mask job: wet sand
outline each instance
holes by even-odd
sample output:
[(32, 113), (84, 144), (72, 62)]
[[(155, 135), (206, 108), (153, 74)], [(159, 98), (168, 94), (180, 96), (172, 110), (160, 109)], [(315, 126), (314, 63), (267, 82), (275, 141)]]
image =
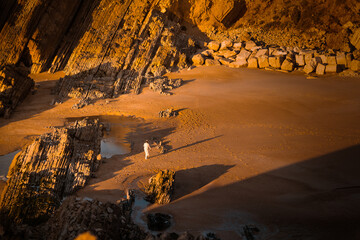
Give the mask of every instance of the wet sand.
[[(61, 126), (66, 118), (98, 115), (135, 116), (137, 120), (125, 121), (126, 127), (120, 138), (132, 146), (132, 152), (122, 155), (116, 155), (106, 160), (88, 186), (76, 194), (103, 200), (115, 201), (123, 197), (125, 189), (137, 187), (159, 169), (172, 169), (177, 171), (175, 194), (175, 200), (169, 205), (148, 207), (144, 212), (163, 212), (173, 215), (175, 223), (169, 231), (186, 231), (195, 232), (214, 231), (223, 239), (242, 239), (244, 225), (255, 224), (260, 229), (259, 236), (263, 239), (355, 239), (360, 233), (357, 227), (360, 222), (360, 125), (360, 79), (333, 77), (307, 79), (301, 74), (289, 74), (248, 69), (231, 69), (224, 67), (204, 67), (169, 75), (172, 77), (185, 79), (185, 84), (174, 91), (172, 96), (163, 96), (144, 88), (140, 95), (124, 95), (109, 101), (101, 100), (80, 110), (70, 109), (77, 100), (69, 100), (60, 105), (51, 106), (50, 88), (56, 83), (44, 75), (39, 82), (40, 86), (36, 94), (29, 96), (13, 115), (11, 119), (0, 119), (0, 156), (20, 148), (31, 140), (31, 136), (49, 131), (48, 126)], [(142, 145), (144, 140), (152, 137), (162, 137), (170, 149), (168, 153), (160, 155), (153, 148), (150, 160), (144, 160)], [(168, 120), (158, 119), (158, 112), (170, 107), (179, 110), (179, 116)]]

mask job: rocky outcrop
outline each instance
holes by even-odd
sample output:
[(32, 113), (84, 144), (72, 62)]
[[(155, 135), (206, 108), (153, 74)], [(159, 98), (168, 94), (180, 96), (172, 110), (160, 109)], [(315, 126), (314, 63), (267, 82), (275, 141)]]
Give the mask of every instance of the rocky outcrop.
[(155, 203), (161, 204), (165, 204), (170, 203), (174, 189), (175, 173), (174, 171), (168, 170), (162, 170), (164, 171), (160, 171), (155, 175), (149, 179), (149, 185), (147, 186), (146, 187), (145, 191), (147, 195), (146, 199), (150, 202)]
[(0, 117), (3, 116), (6, 118), (10, 117), (11, 112), (15, 109), (18, 104), (26, 97), (34, 85), (34, 81), (28, 77), (28, 69), (21, 67), (9, 66), (0, 67)]
[(66, 239), (74, 239), (83, 232), (90, 232), (99, 239), (112, 239), (135, 240), (145, 239), (146, 233), (131, 221), (131, 204), (126, 200), (121, 201), (117, 204), (107, 202), (105, 203), (90, 199), (83, 199), (74, 197), (70, 197), (63, 201), (61, 206), (49, 220), (43, 225), (31, 230), (29, 238), (42, 240), (51, 239), (65, 240)]
[(98, 168), (101, 159), (97, 158), (100, 152), (100, 145), (102, 130), (102, 126), (98, 120), (89, 120), (85, 119), (74, 123), (62, 128), (55, 128), (49, 133), (43, 135), (37, 138), (29, 145), (16, 155), (9, 170), (7, 182), (0, 199), (0, 212), (3, 219), (6, 219), (8, 224), (15, 223), (23, 223), (36, 224), (48, 218), (59, 206), (64, 197), (83, 187), (91, 176), (92, 172)]

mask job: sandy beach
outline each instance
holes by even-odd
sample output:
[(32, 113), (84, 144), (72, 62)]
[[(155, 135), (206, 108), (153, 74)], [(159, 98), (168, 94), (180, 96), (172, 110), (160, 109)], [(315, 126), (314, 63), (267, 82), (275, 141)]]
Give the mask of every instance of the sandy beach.
[[(167, 75), (171, 78), (183, 78), (184, 85), (172, 91), (172, 96), (159, 95), (145, 87), (139, 95), (130, 94), (107, 100), (102, 100), (78, 110), (70, 109), (78, 100), (70, 99), (59, 105), (51, 105), (54, 96), (49, 93), (62, 73), (53, 75), (43, 74), (33, 76), (39, 86), (35, 94), (28, 96), (9, 119), (0, 119), (0, 156), (22, 149), (35, 136), (48, 132), (50, 126), (62, 126), (67, 119), (88, 116), (105, 116), (111, 127), (111, 139), (132, 151), (105, 160), (96, 175), (85, 188), (77, 192), (79, 196), (114, 202), (124, 196), (124, 190), (128, 188), (138, 188), (159, 169), (171, 169), (176, 171), (175, 195), (173, 202), (167, 205), (151, 205), (144, 212), (163, 212), (173, 216), (174, 224), (168, 231), (197, 233), (209, 231), (214, 232), (222, 239), (242, 239), (244, 225), (256, 225), (260, 231), (258, 235), (260, 239), (355, 239), (359, 237), (360, 207), (360, 79), (335, 76), (308, 79), (301, 73), (286, 73), (249, 69), (231, 69), (223, 66), (213, 67), (201, 67)], [(162, 138), (169, 150), (166, 154), (159, 154), (156, 148), (151, 149), (151, 158), (145, 161), (142, 146), (145, 140), (153, 137)], [(179, 111), (179, 116), (168, 119), (160, 119), (157, 112), (171, 107)]]

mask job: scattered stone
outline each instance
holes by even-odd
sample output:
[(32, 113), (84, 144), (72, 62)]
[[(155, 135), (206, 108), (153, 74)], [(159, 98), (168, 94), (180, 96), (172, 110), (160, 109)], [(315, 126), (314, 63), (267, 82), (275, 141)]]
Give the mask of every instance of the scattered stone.
[(215, 51), (215, 52), (219, 50), (220, 48), (220, 43), (216, 41), (212, 41), (210, 42), (209, 42), (207, 46), (208, 48), (209, 49)]
[(339, 69), (337, 64), (328, 64), (330, 65), (326, 65), (326, 67), (325, 72), (328, 73), (336, 73), (340, 70)]
[(274, 68), (278, 68), (277, 69), (281, 68), (281, 57), (279, 56), (271, 56), (273, 57), (269, 57), (269, 65)]
[(237, 58), (237, 60), (236, 61), (229, 64), (229, 67), (234, 68), (246, 67), (248, 64), (246, 60), (247, 59), (241, 58)]
[(147, 194), (146, 200), (153, 203), (164, 204), (170, 203), (172, 196), (174, 188), (175, 174), (175, 172), (170, 170), (162, 170), (164, 171), (159, 171), (156, 175), (152, 176), (149, 180), (149, 185), (147, 185), (145, 189), (145, 193)]
[(209, 49), (206, 50), (201, 53), (201, 54), (203, 57), (212, 58), (212, 57), (214, 53), (214, 51)]
[(147, 214), (147, 225), (150, 230), (155, 231), (161, 231), (165, 230), (171, 226), (171, 221), (172, 217), (169, 215), (161, 213), (153, 213), (155, 214), (149, 213), (151, 214)]
[(281, 70), (287, 71), (291, 72), (289, 71), (293, 71), (294, 67), (294, 66), (293, 62), (288, 59), (285, 59), (282, 64), (281, 66)]
[(345, 70), (339, 74), (339, 76), (346, 77), (359, 77), (360, 75), (359, 73), (355, 72), (350, 69), (347, 69)]
[(205, 60), (202, 54), (197, 54), (193, 56), (192, 59), (193, 65), (197, 66), (202, 65), (205, 63)]
[(173, 108), (170, 108), (159, 112), (159, 117), (162, 118), (168, 118), (173, 117), (178, 115), (178, 112), (173, 110)]
[(264, 55), (261, 55), (258, 59), (259, 68), (266, 68), (270, 66), (269, 64), (269, 60), (268, 56)]
[(206, 59), (205, 62), (205, 66), (216, 66), (221, 65), (219, 61), (214, 59)]
[(258, 68), (258, 59), (253, 57), (254, 58), (249, 58), (248, 61), (248, 68)]
[(316, 68), (316, 74), (319, 75), (324, 75), (325, 73), (326, 66), (320, 63), (319, 63)]

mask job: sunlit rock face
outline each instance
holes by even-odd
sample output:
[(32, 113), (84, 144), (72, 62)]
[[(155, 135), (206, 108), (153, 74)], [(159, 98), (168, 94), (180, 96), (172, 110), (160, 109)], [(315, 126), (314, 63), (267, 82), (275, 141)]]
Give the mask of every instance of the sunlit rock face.
[[(165, 63), (165, 69), (175, 66), (186, 67), (186, 48), (195, 45), (193, 41), (188, 42), (187, 34), (197, 35), (196, 31), (186, 31), (185, 25), (194, 26), (214, 38), (229, 35), (236, 29), (245, 30), (235, 34), (243, 37), (245, 32), (250, 32), (252, 37), (271, 42), (288, 43), (306, 46), (335, 48), (347, 51), (352, 47), (348, 43), (359, 19), (360, 4), (357, 0), (335, 1), (294, 1), (276, 0), (272, 1), (258, 0), (230, 0), (222, 1), (216, 0), (202, 1), (166, 0), (156, 1), (134, 0), (103, 0), (85, 1), (27, 0), (21, 1), (7, 0), (1, 2), (0, 33), (0, 65), (22, 62), (31, 67), (31, 72), (66, 70), (70, 75), (91, 69), (96, 72), (100, 66), (105, 66), (100, 70), (108, 71), (109, 65), (118, 70), (128, 69), (138, 71), (144, 71), (148, 68)], [(270, 31), (283, 31), (282, 35), (271, 35)], [(283, 33), (290, 32), (292, 37)]]
[(91, 173), (97, 169), (100, 163), (99, 155), (102, 130), (101, 124), (96, 120), (83, 120), (66, 127), (53, 129), (50, 133), (45, 134), (37, 138), (29, 145), (16, 155), (9, 170), (7, 183), (0, 200), (0, 216), (4, 223), (21, 223), (36, 224), (48, 218), (56, 209), (60, 204), (63, 198), (86, 184), (87, 180), (91, 177)]

